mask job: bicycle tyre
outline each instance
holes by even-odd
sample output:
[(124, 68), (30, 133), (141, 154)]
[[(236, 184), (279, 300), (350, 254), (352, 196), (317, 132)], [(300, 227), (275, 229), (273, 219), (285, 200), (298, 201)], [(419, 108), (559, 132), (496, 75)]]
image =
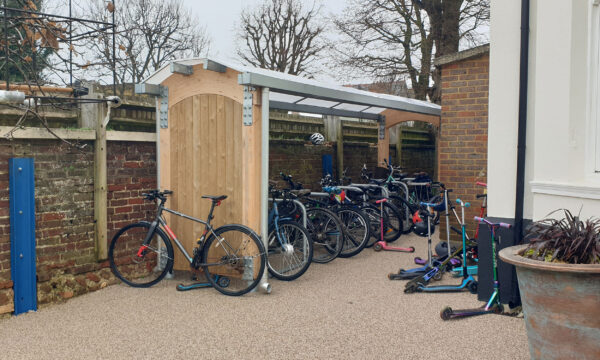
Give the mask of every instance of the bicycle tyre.
[[(108, 257), (111, 270), (116, 277), (129, 286), (142, 288), (149, 287), (157, 283), (164, 278), (167, 273), (172, 270), (174, 258), (173, 248), (169, 238), (161, 229), (157, 227), (148, 246), (143, 252), (143, 256), (139, 258), (138, 254), (142, 245), (151, 226), (149, 222), (138, 222), (126, 226), (122, 228), (116, 233), (111, 241), (108, 252)], [(164, 258), (166, 262), (163, 267), (158, 266), (160, 256)], [(164, 252), (159, 249), (163, 249), (162, 244), (166, 252), (166, 257)]]
[(402, 232), (404, 234), (411, 233), (413, 225), (412, 220), (412, 212), (411, 208), (410, 203), (401, 197), (395, 196), (392, 199), (393, 203), (399, 211), (400, 217), (403, 221)]
[[(393, 204), (388, 202), (384, 203), (384, 213), (387, 213), (388, 229), (384, 233), (384, 240), (389, 243), (397, 240), (403, 233), (403, 218), (399, 208)], [(386, 220), (384, 217), (384, 221)]]
[[(260, 236), (249, 228), (238, 224), (229, 224), (217, 228), (205, 242), (202, 251), (202, 264), (208, 264), (213, 263), (214, 259), (220, 259), (222, 263), (218, 265), (203, 265), (202, 268), (207, 278), (215, 289), (225, 295), (238, 296), (245, 294), (254, 289), (259, 283), (263, 275), (267, 258)], [(230, 249), (232, 254), (227, 254), (222, 250), (226, 248)], [(238, 240), (239, 245), (235, 245), (233, 240)], [(229, 281), (221, 281), (225, 276)], [(248, 239), (242, 242), (238, 239)], [(253, 270), (257, 267), (258, 260), (258, 271)], [(248, 263), (252, 259), (252, 266)]]
[[(376, 242), (381, 241), (381, 228), (380, 221), (381, 219), (380, 210), (378, 207), (369, 204), (361, 208), (361, 210), (364, 214), (368, 216), (370, 224), (370, 236), (364, 248), (371, 248)], [(384, 229), (387, 222), (387, 216), (384, 212)]]
[[(280, 242), (275, 233), (275, 228), (271, 229), (269, 236), (269, 244), (267, 252), (267, 265), (269, 273), (275, 278), (286, 281), (291, 281), (296, 279), (305, 273), (311, 264), (313, 256), (313, 241), (307, 229), (291, 220), (280, 220), (278, 226), (280, 235), (286, 237), (290, 243), (284, 245), (292, 245), (289, 249), (282, 248)], [(302, 255), (300, 257), (296, 256), (298, 254)]]
[(370, 224), (368, 216), (361, 211), (348, 206), (344, 206), (336, 208), (336, 213), (344, 226), (344, 245), (342, 250), (338, 256), (344, 258), (348, 258), (356, 255), (363, 250), (371, 236), (370, 231)]
[(313, 256), (312, 261), (318, 263), (327, 263), (335, 259), (342, 250), (344, 238), (343, 227), (341, 221), (334, 212), (323, 208), (309, 208), (307, 211), (307, 229), (312, 236), (313, 244)]

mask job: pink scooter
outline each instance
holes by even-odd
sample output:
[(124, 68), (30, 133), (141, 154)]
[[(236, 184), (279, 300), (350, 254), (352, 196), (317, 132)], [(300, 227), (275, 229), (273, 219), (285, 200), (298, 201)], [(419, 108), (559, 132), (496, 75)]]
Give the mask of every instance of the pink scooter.
[(384, 224), (383, 217), (384, 219), (383, 210), (383, 203), (387, 202), (387, 199), (384, 198), (376, 201), (376, 203), (380, 205), (380, 222), (381, 240), (375, 243), (373, 247), (374, 251), (379, 251), (383, 250), (386, 251), (407, 252), (411, 253), (415, 251), (415, 248), (411, 246), (409, 248), (389, 246), (387, 242), (384, 239)]

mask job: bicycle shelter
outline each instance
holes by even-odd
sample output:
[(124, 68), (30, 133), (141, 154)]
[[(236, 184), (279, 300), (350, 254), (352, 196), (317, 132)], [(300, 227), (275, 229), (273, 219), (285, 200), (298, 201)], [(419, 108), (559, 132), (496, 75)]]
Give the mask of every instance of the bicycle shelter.
[[(222, 206), (215, 210), (215, 226), (227, 223), (242, 223), (263, 235), (266, 242), (268, 200), (269, 110), (273, 109), (376, 120), (379, 124), (378, 162), (389, 158), (389, 128), (405, 121), (425, 121), (440, 126), (441, 107), (435, 104), (402, 97), (364, 91), (273, 71), (236, 65), (204, 58), (179, 60), (161, 68), (136, 87), (136, 93), (156, 95), (157, 108), (157, 180), (159, 188), (174, 190), (167, 206), (195, 217), (207, 218), (210, 202), (200, 199), (201, 195), (228, 195)], [(171, 217), (167, 219), (188, 251), (194, 246), (202, 230), (201, 225)], [(176, 253), (175, 270), (186, 270), (190, 267), (181, 254)]]

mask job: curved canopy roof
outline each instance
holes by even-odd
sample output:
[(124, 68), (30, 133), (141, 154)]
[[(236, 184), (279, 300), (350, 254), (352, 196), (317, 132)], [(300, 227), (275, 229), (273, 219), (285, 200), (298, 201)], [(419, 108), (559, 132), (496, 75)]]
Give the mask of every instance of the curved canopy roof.
[(388, 109), (434, 116), (441, 116), (441, 106), (432, 103), (403, 97), (358, 90), (354, 88), (315, 80), (265, 69), (237, 65), (222, 61), (205, 58), (195, 58), (176, 61), (164, 66), (146, 79), (145, 84), (160, 84), (170, 76), (173, 72), (190, 71), (193, 65), (203, 64), (205, 69), (222, 72), (229, 68), (239, 72), (238, 81), (241, 85), (256, 87), (265, 87), (270, 89), (270, 108), (294, 111), (371, 119), (379, 119), (382, 112)]

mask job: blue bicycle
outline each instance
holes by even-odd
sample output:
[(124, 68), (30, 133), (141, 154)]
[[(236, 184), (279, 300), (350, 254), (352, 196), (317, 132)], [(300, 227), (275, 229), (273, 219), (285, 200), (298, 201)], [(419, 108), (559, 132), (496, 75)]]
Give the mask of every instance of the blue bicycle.
[[(270, 192), (273, 199), (272, 207), (268, 217), (269, 223), (269, 232), (267, 256), (268, 272), (277, 279), (288, 281), (294, 280), (306, 272), (312, 262), (313, 254), (313, 242), (308, 230), (296, 222), (290, 217), (280, 216), (279, 206), (286, 207), (291, 200), (284, 192), (276, 190), (271, 187)], [(279, 204), (277, 198), (284, 198)]]

